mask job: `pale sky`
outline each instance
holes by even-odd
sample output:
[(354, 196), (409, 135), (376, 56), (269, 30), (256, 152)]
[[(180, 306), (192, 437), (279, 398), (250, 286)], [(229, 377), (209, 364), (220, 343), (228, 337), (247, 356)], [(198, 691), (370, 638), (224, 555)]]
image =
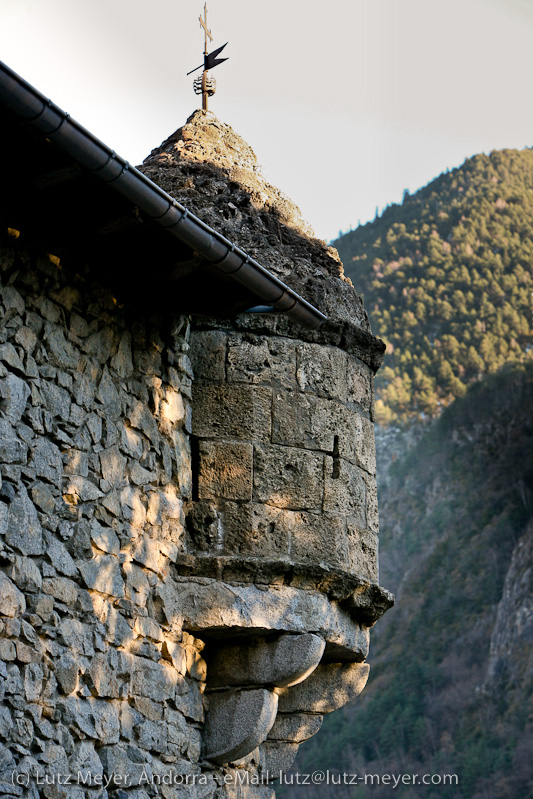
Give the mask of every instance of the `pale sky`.
[[(466, 157), (484, 150), (533, 146), (533, 0), (308, 0), (209, 0), (207, 22), (214, 35), (213, 49), (229, 41), (224, 54), (231, 59), (210, 73), (217, 79), (217, 92), (209, 105), (220, 120), (231, 125), (254, 148), (266, 178), (292, 197), (319, 235), (327, 239), (374, 217), (376, 209), (401, 200), (404, 188), (414, 192), (446, 169), (460, 165)], [(203, 36), (198, 20), (204, 0), (0, 0), (0, 58), (131, 163), (137, 164), (199, 106), (187, 72), (202, 62)]]

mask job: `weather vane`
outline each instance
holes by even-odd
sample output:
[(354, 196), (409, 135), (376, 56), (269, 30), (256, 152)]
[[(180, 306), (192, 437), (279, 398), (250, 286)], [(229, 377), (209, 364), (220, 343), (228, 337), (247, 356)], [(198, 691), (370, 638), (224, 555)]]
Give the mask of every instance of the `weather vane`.
[(216, 88), (216, 80), (208, 74), (209, 70), (224, 62), (228, 58), (216, 58), (226, 46), (227, 43), (218, 48), (208, 55), (208, 38), (212, 43), (213, 39), (211, 32), (207, 26), (207, 5), (205, 2), (204, 7), (204, 18), (199, 17), (200, 24), (204, 31), (205, 44), (204, 45), (204, 62), (203, 64), (187, 73), (189, 75), (203, 67), (202, 77), (195, 78), (193, 85), (196, 94), (202, 94), (202, 107), (204, 111), (208, 111), (208, 97), (214, 95)]

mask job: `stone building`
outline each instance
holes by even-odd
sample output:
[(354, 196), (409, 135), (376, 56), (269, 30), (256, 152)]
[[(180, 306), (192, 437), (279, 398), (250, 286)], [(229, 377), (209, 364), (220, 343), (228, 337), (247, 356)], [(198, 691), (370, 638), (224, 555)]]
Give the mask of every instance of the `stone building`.
[(210, 114), (197, 112), (136, 171), (2, 64), (0, 72), (2, 139), (0, 382), (0, 674), (0, 792), (15, 796), (67, 797), (269, 799), (280, 771), (289, 768), (300, 744), (319, 730), (323, 716), (356, 697), (366, 683), (369, 628), (393, 601), (377, 582), (377, 514), (373, 416), (373, 375), (380, 363), (384, 345), (372, 336), (365, 311), (334, 250), (312, 237), (292, 203), (262, 178), (252, 151), (233, 131)]

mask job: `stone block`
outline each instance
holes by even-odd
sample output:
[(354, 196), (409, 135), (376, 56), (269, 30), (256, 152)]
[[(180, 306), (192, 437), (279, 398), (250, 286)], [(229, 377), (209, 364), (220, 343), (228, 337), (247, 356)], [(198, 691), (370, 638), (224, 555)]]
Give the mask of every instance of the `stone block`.
[(275, 723), (272, 728), (268, 736), (268, 740), (285, 741), (300, 744), (312, 737), (318, 732), (322, 724), (323, 719), (323, 715), (304, 713), (282, 713), (278, 712)]
[(132, 402), (132, 407), (129, 416), (129, 422), (132, 428), (139, 430), (156, 446), (160, 437), (156, 421), (149, 409), (143, 402), (137, 402)]
[(224, 551), (257, 556), (269, 557), (288, 555), (292, 561), (318, 563), (344, 568), (346, 555), (345, 523), (343, 518), (325, 517), (320, 513), (281, 509), (268, 505), (255, 504), (245, 509), (231, 508), (227, 503), (221, 512), (221, 521), (224, 532)]
[(34, 503), (42, 512), (50, 515), (55, 512), (56, 500), (49, 485), (45, 483), (37, 483), (31, 487), (31, 496)]
[(338, 427), (338, 451), (340, 456), (355, 464), (372, 475), (376, 473), (376, 459), (374, 429), (373, 422), (359, 414), (346, 409)]
[(81, 698), (74, 696), (70, 696), (57, 703), (65, 723), (72, 725), (73, 729), (78, 730), (84, 735), (97, 740), (100, 745), (109, 745), (118, 743), (120, 736), (120, 727), (118, 709), (119, 705), (108, 700), (95, 698)]
[(112, 528), (103, 526), (94, 518), (91, 523), (90, 532), (91, 539), (95, 546), (102, 551), (112, 555), (118, 555), (120, 550), (120, 543), (118, 537)]
[(121, 337), (116, 354), (112, 357), (111, 362), (112, 367), (122, 379), (126, 379), (132, 376), (133, 372), (133, 367), (131, 341), (131, 334), (126, 330)]
[(206, 441), (199, 441), (199, 450), (198, 493), (199, 499), (220, 497), (232, 500), (252, 500), (252, 488), (253, 450), (251, 444), (240, 442)]
[(163, 642), (162, 652), (162, 656), (171, 662), (174, 667), (181, 675), (185, 675), (187, 666), (187, 658), (185, 650), (180, 643), (167, 639)]
[(161, 628), (153, 619), (148, 616), (138, 616), (135, 618), (134, 631), (138, 635), (150, 639), (156, 642), (160, 642), (163, 641), (163, 636)]
[(9, 421), (15, 424), (19, 422), (25, 410), (27, 401), (30, 394), (30, 390), (28, 386), (22, 379), (9, 372), (6, 377), (0, 379), (0, 409)]
[(0, 361), (6, 364), (16, 370), (22, 373), (23, 371), (23, 364), (21, 358), (18, 353), (16, 348), (10, 343), (5, 343), (0, 345)]
[(270, 441), (271, 431), (272, 389), (260, 387), (239, 385), (209, 386), (197, 385), (193, 387), (193, 434), (202, 438), (221, 438), (254, 441)]
[(190, 497), (192, 492), (192, 475), (190, 438), (183, 429), (179, 428), (174, 431), (173, 439), (174, 445), (173, 453), (174, 467), (174, 477), (184, 498)]
[(124, 585), (118, 560), (113, 555), (101, 555), (93, 557), (92, 561), (78, 562), (78, 567), (87, 588), (118, 598), (124, 597)]
[(330, 424), (333, 405), (332, 401), (310, 395), (280, 389), (275, 391), (273, 397), (272, 430), (272, 439), (273, 443), (313, 450), (332, 452), (334, 443), (334, 432)]
[(291, 532), (290, 545), (290, 556), (296, 561), (312, 563), (319, 563), (323, 565), (341, 569), (345, 567), (346, 558), (345, 521), (340, 517), (326, 517), (320, 514), (302, 513), (296, 513), (287, 516), (286, 522), (290, 525)]
[(280, 778), (280, 773), (288, 771), (294, 762), (299, 748), (298, 743), (291, 743), (272, 741), (269, 740), (263, 743), (260, 748), (261, 757), (260, 761), (263, 775), (269, 782)]
[(241, 639), (232, 643), (222, 644), (212, 652), (209, 663), (208, 685), (209, 689), (222, 687), (260, 685), (284, 687), (303, 681), (317, 666), (324, 651), (325, 643), (323, 639), (312, 634), (285, 635), (269, 640), (262, 638)]
[(6, 662), (10, 662), (15, 660), (17, 656), (15, 645), (11, 640), (4, 638), (0, 638), (0, 660)]
[(379, 515), (377, 489), (377, 484), (375, 476), (367, 475), (363, 473), (363, 477), (366, 485), (366, 526), (377, 534), (379, 531)]
[(63, 488), (63, 498), (67, 504), (76, 505), (81, 502), (90, 502), (102, 497), (103, 493), (90, 479), (75, 475), (71, 475), (65, 480)]
[(363, 529), (355, 522), (351, 518), (347, 518), (346, 538), (347, 542), (347, 568), (351, 573), (356, 574), (373, 582), (377, 582), (378, 578), (378, 539), (376, 534), (370, 530)]
[(78, 570), (74, 561), (63, 543), (62, 543), (49, 532), (45, 532), (46, 552), (48, 558), (56, 571), (68, 577), (76, 577), (78, 574)]
[(345, 352), (337, 348), (309, 343), (298, 344), (297, 353), (297, 382), (301, 391), (324, 397), (337, 399), (343, 402), (347, 400), (347, 386), (346, 382), (347, 356)]
[(356, 698), (363, 689), (368, 679), (369, 665), (365, 663), (336, 663), (319, 665), (306, 681), (291, 688), (287, 688), (279, 700), (279, 711), (283, 713), (305, 712), (324, 714), (334, 711)]
[(170, 435), (173, 426), (185, 422), (187, 411), (183, 396), (173, 388), (166, 386), (163, 390), (163, 397), (160, 403), (159, 410), (159, 422), (163, 431)]
[(100, 452), (100, 458), (101, 470), (103, 479), (107, 481), (113, 489), (123, 483), (125, 476), (126, 458), (121, 454), (118, 446), (114, 446)]
[(254, 501), (288, 509), (317, 510), (321, 509), (324, 489), (324, 460), (322, 455), (288, 446), (262, 445), (254, 445)]
[(30, 663), (24, 667), (24, 683), (25, 695), (28, 702), (37, 702), (39, 699), (43, 689), (44, 672), (42, 666), (37, 663)]
[(35, 507), (29, 498), (26, 489), (22, 484), (19, 492), (9, 506), (9, 511), (6, 535), (6, 542), (26, 556), (31, 555), (39, 555), (43, 552), (42, 539), (42, 530)]
[(347, 356), (347, 395), (349, 401), (358, 404), (365, 411), (370, 413), (373, 411), (374, 395), (374, 377), (371, 369), (361, 361), (350, 355)]
[(88, 454), (79, 450), (71, 449), (63, 454), (64, 467), (64, 473), (71, 475), (79, 475), (83, 477), (88, 477)]
[(217, 382), (224, 381), (226, 377), (225, 371), (226, 357), (226, 345), (227, 337), (225, 333), (220, 331), (194, 331), (191, 335), (190, 349), (189, 353), (194, 374), (196, 380), (203, 380)]
[(295, 511), (258, 503), (241, 504), (229, 501), (218, 501), (216, 505), (204, 501), (196, 504), (189, 516), (189, 526), (195, 547), (201, 551), (210, 552), (216, 547), (221, 554), (230, 554), (272, 558), (287, 556), (293, 561), (315, 563), (319, 562), (344, 569), (346, 562), (345, 520), (341, 517), (325, 516), (317, 512)]
[(70, 653), (67, 652), (57, 661), (54, 673), (57, 680), (63, 693), (67, 695), (73, 693), (77, 686), (78, 682), (79, 665)]
[(4, 572), (0, 570), (0, 614), (12, 618), (19, 617), (26, 611), (26, 602), (23, 594), (9, 578)]
[(50, 329), (46, 336), (47, 347), (50, 358), (50, 362), (55, 366), (63, 370), (75, 370), (78, 362), (79, 356), (71, 343), (66, 339), (62, 329), (58, 327), (54, 329)]
[(340, 457), (335, 465), (332, 458), (326, 456), (325, 485), (323, 509), (326, 514), (335, 515), (350, 516), (357, 520), (361, 527), (366, 527), (366, 484), (363, 471)]
[(278, 699), (276, 694), (265, 689), (257, 689), (245, 691), (228, 691), (216, 692), (209, 695), (209, 705), (204, 732), (204, 758), (220, 765), (234, 761), (251, 753), (267, 736), (275, 720), (277, 709)]
[(69, 773), (73, 775), (84, 774), (90, 774), (94, 782), (100, 779), (103, 773), (102, 763), (99, 757), (100, 750), (97, 751), (94, 745), (91, 741), (82, 741), (74, 746), (69, 758)]
[(8, 421), (4, 419), (0, 419), (0, 462), (5, 464), (10, 463), (18, 463), (25, 464), (27, 459), (28, 445), (22, 441), (18, 437), (14, 429)]
[(231, 334), (228, 339), (227, 374), (228, 382), (233, 383), (267, 384), (273, 386), (287, 388), (295, 388), (296, 379), (296, 342), (290, 339), (274, 338), (243, 334)]
[(223, 536), (224, 552), (262, 557), (268, 556), (273, 557), (285, 555), (290, 551), (291, 532), (290, 526), (285, 523), (285, 517), (291, 513), (277, 508), (254, 503), (244, 506), (240, 506), (233, 503), (224, 503), (219, 514)]
[(186, 682), (180, 677), (181, 682), (178, 685), (178, 691), (175, 701), (176, 709), (182, 713), (186, 718), (202, 724), (204, 720), (203, 693), (203, 685), (196, 681), (190, 681)]
[(336, 438), (339, 455), (374, 475), (375, 471), (375, 446), (372, 422), (364, 416), (335, 400), (306, 394), (287, 392), (275, 392), (273, 402), (273, 426), (272, 439), (274, 443), (333, 453)]
[(72, 580), (60, 577), (51, 577), (43, 580), (42, 589), (45, 594), (52, 596), (59, 601), (70, 607), (74, 606), (78, 597), (78, 587)]
[(38, 339), (34, 332), (28, 327), (23, 326), (19, 327), (15, 335), (15, 341), (22, 346), (27, 353), (31, 354), (35, 348)]
[(49, 440), (45, 438), (39, 438), (31, 451), (31, 464), (37, 477), (41, 477), (53, 484), (60, 487), (63, 470), (63, 461), (59, 448)]
[(126, 646), (130, 645), (133, 638), (132, 629), (120, 612), (101, 596), (96, 595), (92, 595), (91, 600), (94, 607), (94, 612), (99, 619), (105, 626), (107, 640), (111, 643), (117, 646)]
[(14, 583), (23, 591), (34, 593), (41, 590), (42, 582), (42, 575), (35, 561), (31, 558), (16, 556), (13, 562), (11, 573), (11, 577)]
[(184, 678), (169, 664), (164, 661), (157, 663), (139, 657), (133, 656), (131, 680), (131, 693), (138, 696), (145, 697), (158, 701), (174, 700), (179, 686), (184, 682)]
[(155, 722), (145, 718), (138, 726), (136, 731), (136, 735), (140, 747), (144, 750), (151, 751), (164, 754), (169, 752), (169, 748), (167, 740), (167, 734), (166, 725), (160, 721)]
[(161, 547), (158, 541), (147, 537), (146, 535), (141, 535), (129, 546), (129, 553), (134, 560), (154, 572), (159, 573), (167, 560), (161, 555)]
[(121, 686), (117, 671), (117, 657), (102, 655), (96, 655), (91, 662), (89, 672), (84, 679), (89, 678), (89, 684), (93, 694), (102, 698), (119, 698), (121, 694), (120, 690)]
[(146, 756), (133, 746), (105, 746), (98, 749), (98, 753), (107, 782), (118, 788), (122, 785), (128, 788), (128, 791), (116, 790), (116, 796), (133, 797), (132, 787), (140, 785), (143, 780), (151, 781), (153, 777), (151, 766)]
[(63, 420), (68, 420), (71, 406), (71, 399), (68, 391), (49, 381), (42, 381), (39, 387), (46, 409), (50, 412), (53, 417), (58, 417)]
[(122, 567), (126, 582), (126, 598), (131, 599), (144, 608), (150, 593), (150, 586), (147, 578), (143, 570), (135, 564), (130, 562), (125, 562)]
[(150, 471), (144, 468), (136, 461), (129, 470), (131, 482), (136, 485), (146, 485), (152, 483), (158, 484), (158, 476), (156, 471)]
[[(19, 292), (11, 285), (5, 285), (0, 291), (6, 311), (13, 309), (16, 310), (19, 315), (23, 315), (25, 308), (25, 303), (23, 298)], [(5, 322), (7, 322), (6, 318)]]
[(141, 435), (132, 428), (124, 423), (120, 426), (121, 436), (121, 448), (125, 453), (134, 458), (139, 459), (143, 457), (143, 439)]

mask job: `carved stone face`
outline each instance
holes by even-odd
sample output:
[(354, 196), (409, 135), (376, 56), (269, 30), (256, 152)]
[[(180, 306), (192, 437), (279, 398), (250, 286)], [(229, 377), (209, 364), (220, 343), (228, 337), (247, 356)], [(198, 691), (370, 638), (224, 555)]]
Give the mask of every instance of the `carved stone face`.
[(367, 683), (369, 627), (390, 604), (390, 596), (377, 586), (377, 518), (371, 370), (364, 362), (344, 350), (317, 341), (303, 342), (264, 324), (261, 333), (236, 329), (201, 329), (201, 322), (190, 338), (193, 370), (192, 437), (193, 498), (187, 515), (187, 554), (178, 559), (179, 603), (184, 628), (205, 642), (207, 714), (203, 743), (203, 758), (223, 765), (247, 756), (259, 745), (263, 771), (276, 773), (289, 767), (300, 744), (319, 730), (323, 716), (355, 698)]

